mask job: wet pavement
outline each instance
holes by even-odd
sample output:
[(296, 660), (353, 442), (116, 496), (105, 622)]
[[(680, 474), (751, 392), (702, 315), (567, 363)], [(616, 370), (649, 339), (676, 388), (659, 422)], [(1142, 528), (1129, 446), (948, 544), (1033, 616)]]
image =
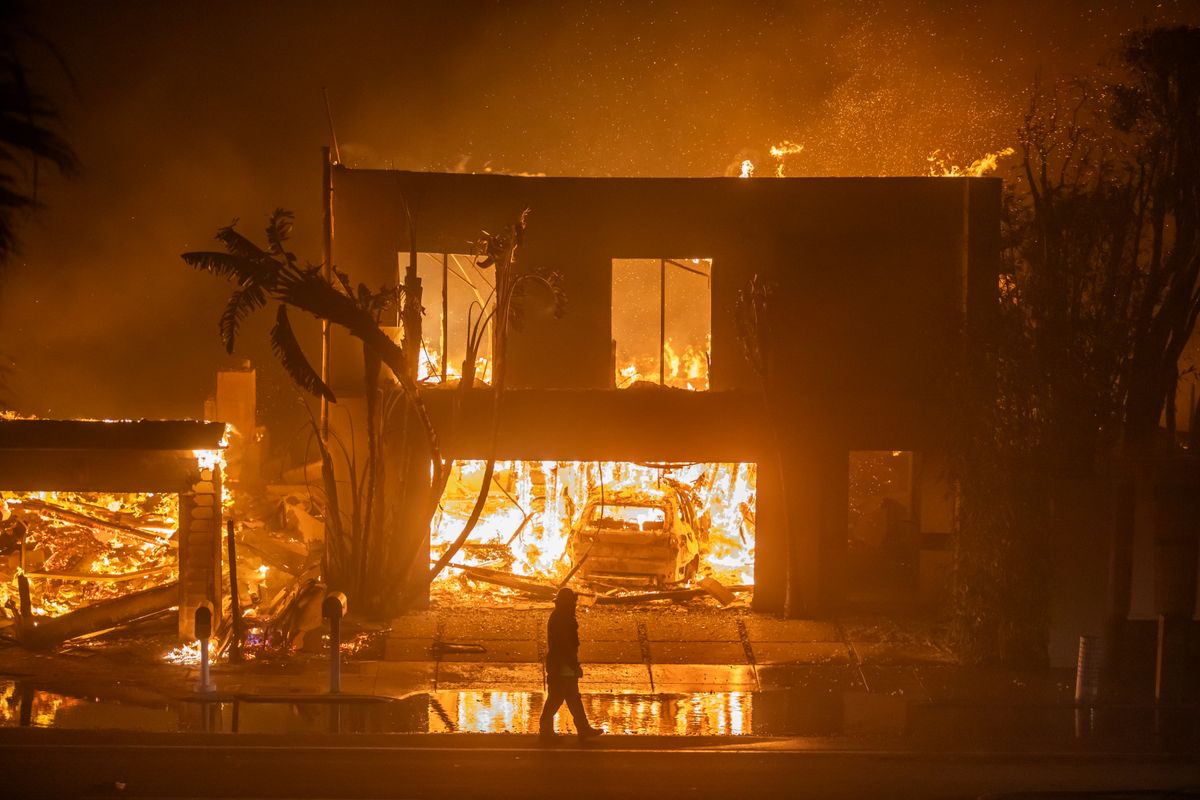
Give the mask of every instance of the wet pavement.
[[(605, 747), (637, 746), (675, 737), (728, 741), (803, 740), (805, 747), (996, 753), (1051, 753), (1200, 754), (1200, 713), (1195, 707), (1112, 706), (1080, 708), (1065, 704), (937, 703), (903, 695), (809, 687), (758, 691), (640, 692), (586, 692), (583, 699), (590, 718), (607, 732)], [(542, 703), (542, 691), (525, 690), (451, 689), (412, 692), (400, 697), (304, 694), (256, 695), (222, 693), (137, 702), (78, 696), (39, 688), (28, 680), (0, 678), (0, 726), (8, 728), (51, 728), (63, 730), (111, 730), (170, 733), (277, 734), (535, 734)], [(563, 713), (558, 721), (560, 733), (573, 732)]]
[[(690, 747), (709, 741), (728, 747), (841, 748), (930, 752), (1200, 754), (1200, 708), (1142, 702), (1078, 708), (1073, 704), (1073, 671), (1048, 669), (1020, 672), (957, 666), (927, 628), (880, 617), (825, 621), (787, 620), (730, 610), (709, 614), (667, 609), (652, 612), (592, 609), (579, 615), (585, 675), (580, 684), (590, 719), (606, 731), (601, 748)], [(328, 695), (328, 663), (319, 651), (270, 662), (218, 663), (212, 669), (216, 693), (199, 693), (197, 668), (164, 663), (137, 642), (122, 650), (102, 649), (37, 655), (13, 647), (0, 652), (0, 738), (9, 739), (23, 731), (185, 733), (329, 737), (350, 743), (370, 736), (444, 738), (449, 741), (532, 742), (543, 699), (544, 609), (440, 610), (397, 619), (371, 651), (344, 660), (340, 696)], [(571, 732), (566, 712), (560, 715), (560, 731)]]

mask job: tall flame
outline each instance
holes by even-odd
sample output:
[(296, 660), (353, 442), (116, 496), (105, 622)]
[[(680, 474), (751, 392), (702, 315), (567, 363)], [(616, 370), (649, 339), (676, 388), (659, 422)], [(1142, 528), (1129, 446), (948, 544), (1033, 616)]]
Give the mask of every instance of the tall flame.
[(966, 166), (959, 166), (949, 162), (950, 155), (944, 155), (941, 150), (935, 150), (927, 158), (929, 165), (929, 176), (934, 177), (981, 177), (997, 169), (999, 159), (1011, 155), (1016, 151), (1011, 147), (1007, 147), (998, 151), (986, 154)]
[(771, 156), (777, 160), (775, 171), (775, 176), (780, 178), (785, 177), (784, 166), (784, 161), (786, 156), (801, 153), (804, 149), (804, 145), (795, 143), (789, 140), (785, 140), (778, 144), (771, 146), (769, 151)]

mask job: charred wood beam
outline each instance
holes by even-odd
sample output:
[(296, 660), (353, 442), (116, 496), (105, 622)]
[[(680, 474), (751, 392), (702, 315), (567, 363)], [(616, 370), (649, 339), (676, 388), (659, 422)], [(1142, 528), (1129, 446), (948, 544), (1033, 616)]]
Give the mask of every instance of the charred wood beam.
[(178, 543), (175, 539), (114, 521), (108, 520), (34, 498), (25, 498), (20, 501), (22, 507), (44, 514), (89, 526), (96, 526), (118, 531), (140, 540), (155, 544), (177, 547)]
[(97, 450), (186, 451), (220, 449), (226, 425), (222, 422), (182, 420), (118, 420), (114, 421), (88, 420), (21, 419), (0, 421), (0, 450)]
[(566, 586), (583, 565), (584, 565), (590, 556), (594, 543), (592, 543), (584, 554), (559, 583), (558, 588)]
[(487, 568), (450, 564), (449, 566), (460, 570), (470, 579), (514, 589), (541, 599), (553, 599), (557, 592), (556, 587), (540, 583), (504, 572)]
[(259, 533), (243, 530), (239, 536), (239, 543), (243, 550), (257, 557), (271, 567), (297, 577), (301, 576), (306, 572), (308, 564), (308, 558), (289, 549), (282, 544), (271, 540), (267, 534)]
[(35, 578), (79, 582), (114, 583), (128, 581), (160, 574), (174, 569), (173, 563), (152, 568), (130, 572), (110, 574), (98, 573), (66, 572), (39, 572), (29, 571), (24, 574), (31, 578)]
[(73, 638), (114, 628), (166, 610), (178, 605), (178, 581), (173, 581), (167, 584), (92, 605), (58, 617), (38, 619), (24, 622), (19, 638), (22, 643), (32, 648), (49, 648)]
[(228, 519), (226, 535), (228, 566), (230, 590), (230, 617), (231, 627), (230, 631), (231, 639), (229, 654), (232, 661), (241, 661), (242, 623), (239, 593), (239, 582), (237, 566), (236, 541), (234, 521)]
[(698, 582), (699, 587), (717, 600), (722, 607), (728, 606), (736, 600), (734, 593), (714, 578), (710, 577), (705, 577)]
[(62, 490), (104, 492), (152, 492), (177, 493), (194, 479), (198, 469), (196, 458), (191, 452), (169, 452), (145, 450), (13, 450), (0, 448), (0, 486), (9, 491), (47, 491)]
[[(708, 590), (702, 588), (694, 589), (686, 589), (668, 590), (625, 595), (607, 596), (597, 596), (596, 605), (614, 605), (633, 604), (661, 600), (670, 600), (674, 601), (691, 599), (702, 595), (709, 594)], [(725, 588), (732, 592), (743, 592), (751, 590), (752, 586), (739, 585)]]

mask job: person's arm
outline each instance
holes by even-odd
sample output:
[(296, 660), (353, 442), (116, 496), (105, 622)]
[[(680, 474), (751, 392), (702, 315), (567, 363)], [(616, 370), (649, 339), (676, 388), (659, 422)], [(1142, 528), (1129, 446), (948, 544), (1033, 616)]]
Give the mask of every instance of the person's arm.
[(578, 673), (582, 673), (578, 656), (580, 641), (578, 633), (578, 623), (576, 619), (572, 617), (569, 629), (569, 636), (571, 644), (570, 651), (572, 655), (573, 663)]

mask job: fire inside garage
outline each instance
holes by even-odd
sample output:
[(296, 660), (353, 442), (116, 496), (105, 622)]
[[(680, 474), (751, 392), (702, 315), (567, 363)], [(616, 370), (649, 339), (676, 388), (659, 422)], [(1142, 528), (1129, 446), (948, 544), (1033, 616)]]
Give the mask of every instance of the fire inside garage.
[[(633, 588), (682, 600), (703, 578), (710, 578), (740, 593), (750, 592), (753, 582), (755, 464), (641, 464), (614, 462), (511, 462), (498, 465), (484, 514), (469, 544), (464, 545), (453, 569), (433, 585), (437, 596), (465, 596), (475, 602), (549, 593), (546, 583), (522, 582), (520, 577), (533, 577), (561, 586), (570, 578), (603, 597)], [(434, 522), (431, 542), (434, 558), (442, 555), (464, 525), (477, 496), (485, 464), (479, 461), (457, 462)]]

